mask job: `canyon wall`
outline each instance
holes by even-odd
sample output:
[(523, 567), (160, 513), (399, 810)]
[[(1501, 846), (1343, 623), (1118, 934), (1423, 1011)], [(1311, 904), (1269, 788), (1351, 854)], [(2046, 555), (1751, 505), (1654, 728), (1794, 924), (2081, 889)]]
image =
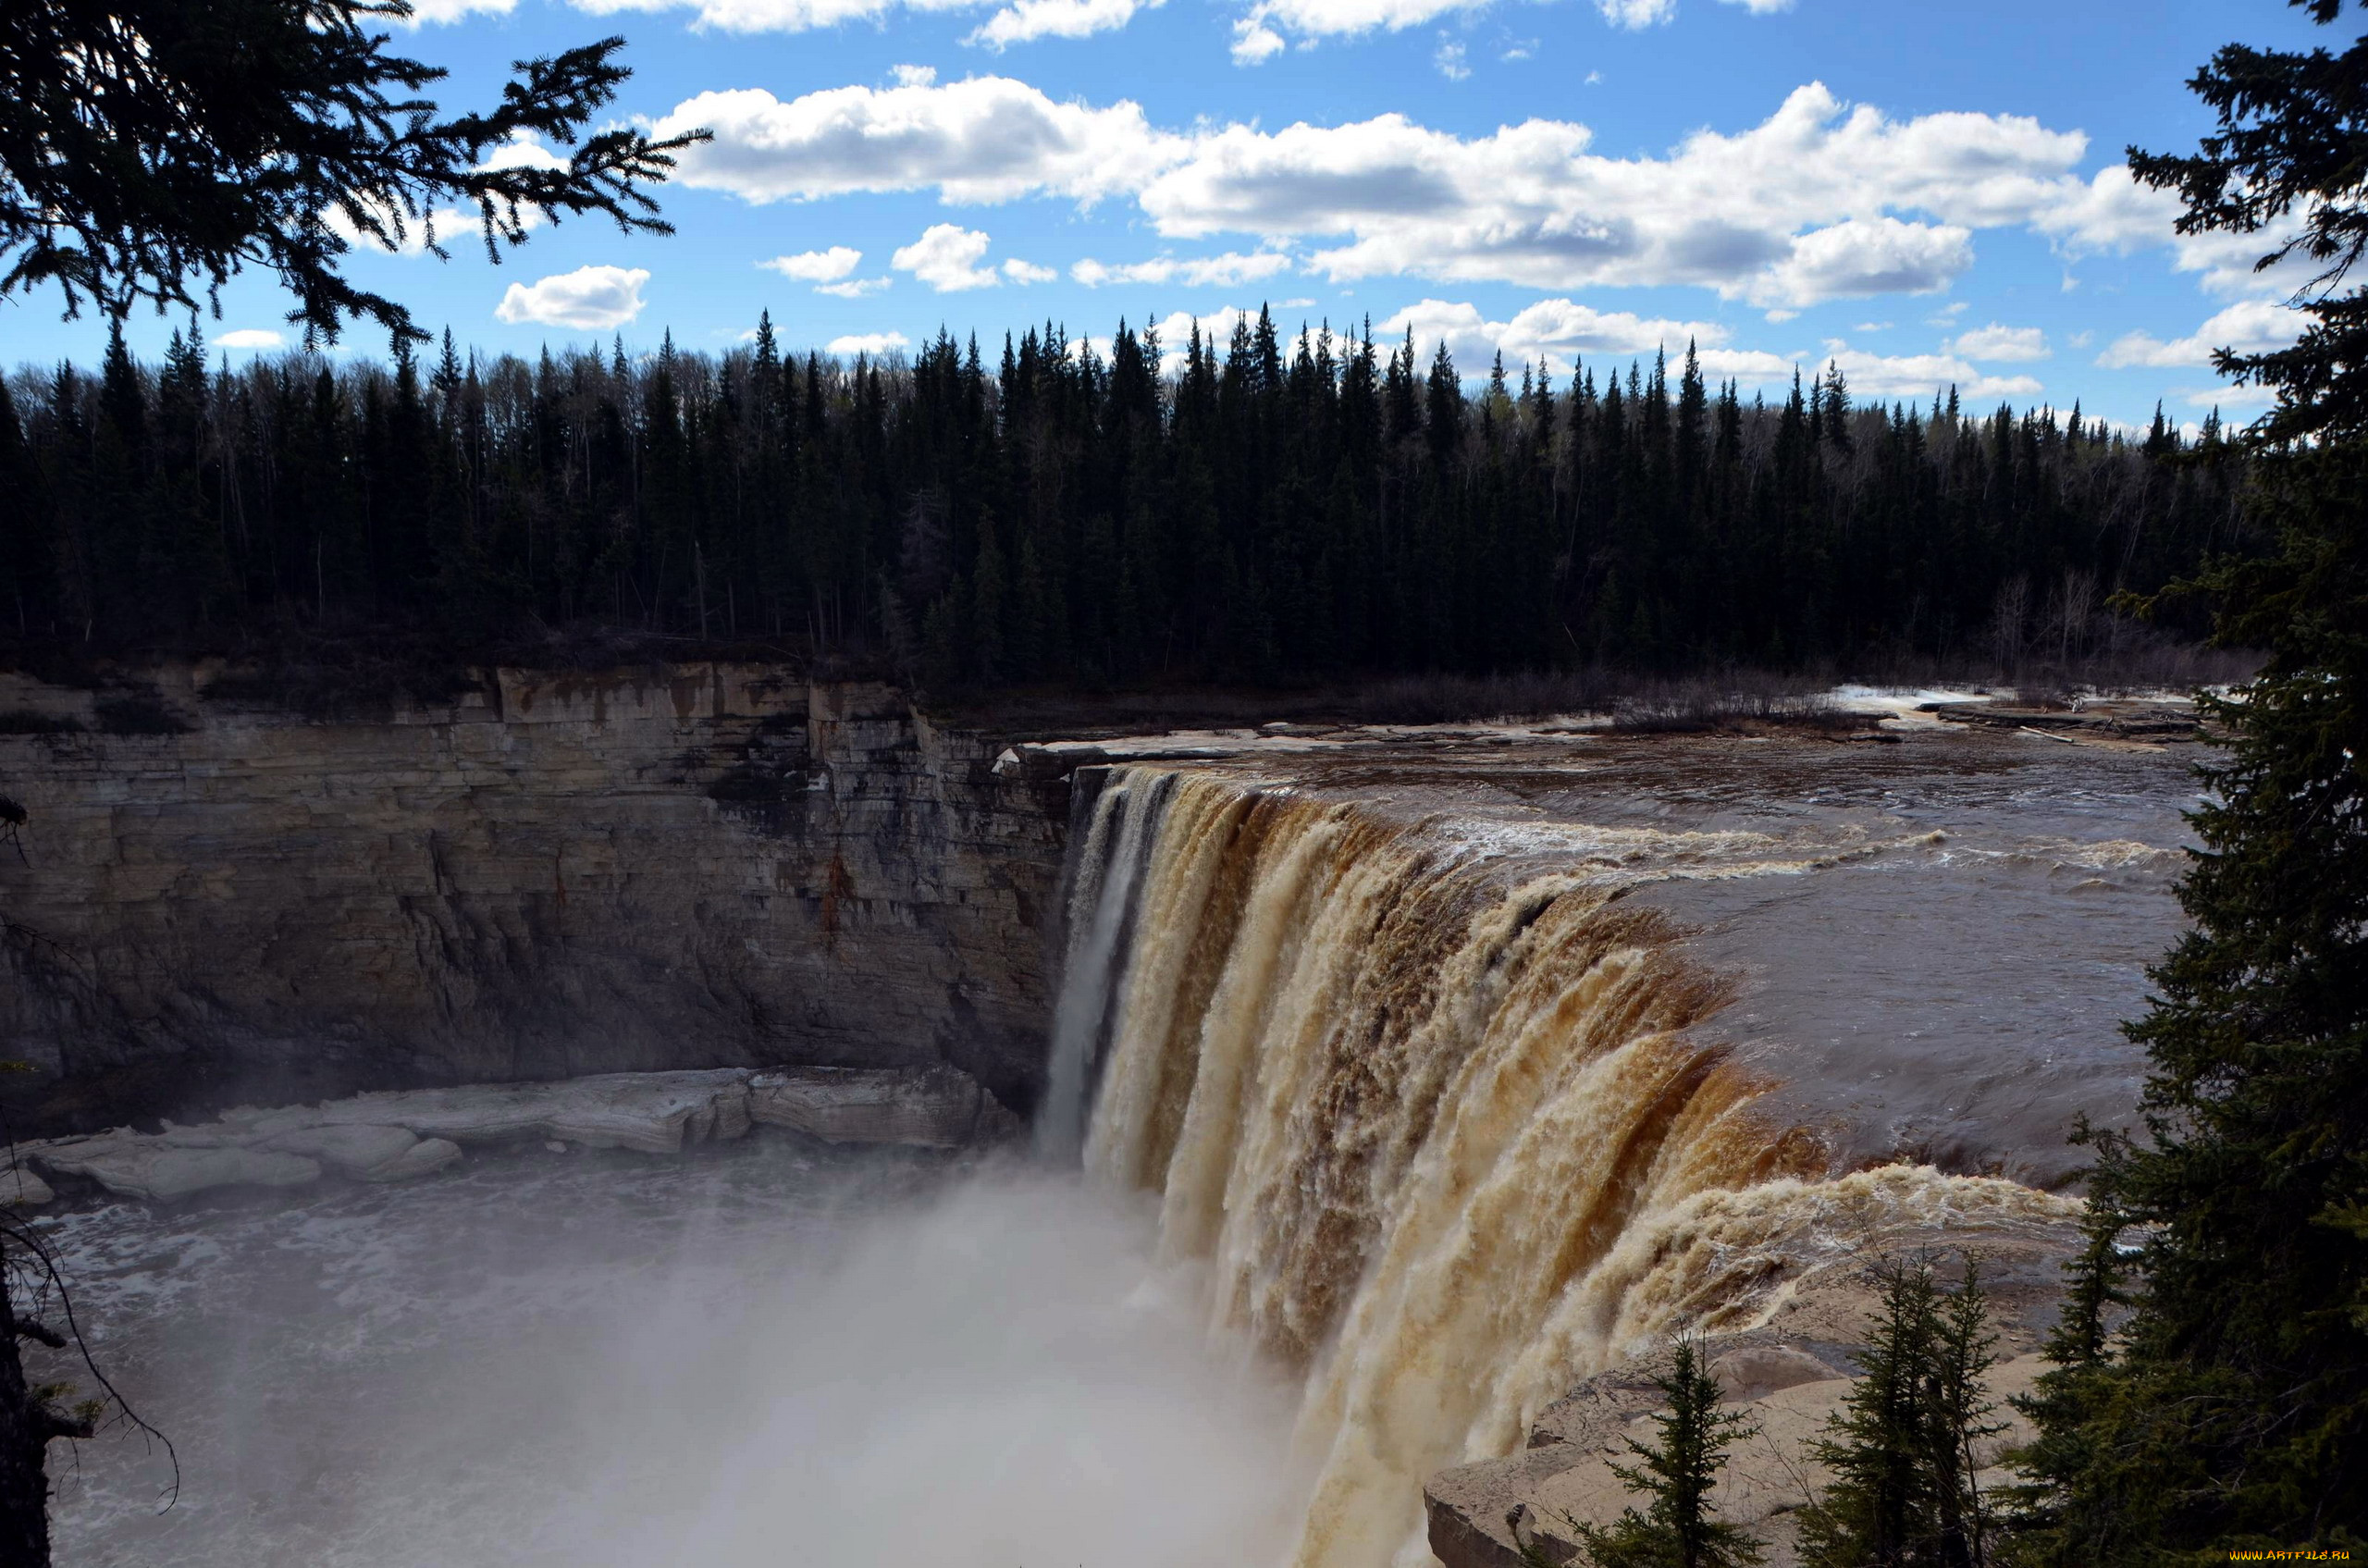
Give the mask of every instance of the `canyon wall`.
[(697, 663), (601, 674), (493, 671), (451, 701), (359, 722), (321, 722), (209, 693), (220, 672), (203, 665), (146, 672), (153, 734), (107, 733), (110, 696), (0, 674), (1, 792), (25, 810), (17, 846), (0, 846), (0, 1054), (33, 1066), (5, 1084), (18, 1136), (244, 1099), (266, 1102), (370, 1088), (707, 1067), (955, 1065), (1024, 1112), (1039, 1092), (1048, 989), (1039, 924), (1051, 906), (1066, 819), (1065, 785), (996, 777), (996, 742), (936, 727), (884, 685), (808, 684), (771, 666)]

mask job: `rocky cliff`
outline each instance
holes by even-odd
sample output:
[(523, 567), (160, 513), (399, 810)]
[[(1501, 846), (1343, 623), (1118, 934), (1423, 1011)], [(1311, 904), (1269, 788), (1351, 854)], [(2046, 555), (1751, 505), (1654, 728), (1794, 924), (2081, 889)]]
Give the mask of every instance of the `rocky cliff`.
[(18, 849), (0, 849), (0, 912), (9, 922), (0, 977), (0, 1053), (34, 1065), (6, 1093), (18, 1136), (239, 1100), (270, 1102), (364, 1089), (672, 1068), (796, 1065), (962, 1068), (1022, 1111), (1040, 1083), (1047, 985), (1039, 924), (1053, 907), (1066, 813), (1064, 784), (996, 777), (993, 742), (934, 726), (885, 686), (808, 685), (769, 666), (687, 664), (613, 675), (494, 671), (455, 699), (368, 722), (312, 722), (277, 708), (234, 702), (208, 665), (145, 672), (133, 698), (0, 676), (0, 791), (25, 809)]

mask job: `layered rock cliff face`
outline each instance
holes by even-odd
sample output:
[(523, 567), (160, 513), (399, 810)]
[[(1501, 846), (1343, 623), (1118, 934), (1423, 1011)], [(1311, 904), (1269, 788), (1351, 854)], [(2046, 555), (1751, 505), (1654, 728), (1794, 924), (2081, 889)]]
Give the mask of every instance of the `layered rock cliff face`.
[(1023, 1111), (1040, 1084), (1047, 987), (1039, 922), (1053, 907), (1066, 813), (1064, 784), (997, 778), (993, 742), (933, 726), (885, 686), (807, 685), (766, 666), (692, 664), (600, 676), (500, 671), (451, 702), (370, 722), (320, 722), (209, 696), (205, 666), (149, 673), (158, 704), (189, 726), (185, 734), (102, 734), (109, 697), (0, 675), (0, 729), (80, 728), (0, 735), (0, 791), (23, 805), (22, 856), (0, 849), (0, 912), (11, 922), (0, 975), (0, 1053), (36, 1066), (7, 1087), (18, 1136), (240, 1099), (267, 1103), (367, 1088), (549, 1078), (611, 1071), (783, 1065), (961, 1068)]

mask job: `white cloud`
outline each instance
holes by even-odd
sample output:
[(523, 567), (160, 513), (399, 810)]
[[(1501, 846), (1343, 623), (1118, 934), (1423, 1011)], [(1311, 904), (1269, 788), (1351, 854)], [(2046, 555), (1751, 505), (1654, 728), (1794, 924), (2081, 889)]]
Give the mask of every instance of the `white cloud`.
[(1890, 216), (1849, 219), (1792, 238), (1787, 254), (1757, 276), (1744, 291), (1754, 302), (1782, 302), (1797, 305), (1841, 298), (1856, 298), (1887, 293), (1930, 293), (1943, 289), (1972, 265), (1971, 230), (1960, 226), (1906, 222)]
[(1669, 22), (1675, 16), (1676, 0), (1597, 0), (1598, 6), (1606, 19), (1614, 26), (1630, 30), (1638, 30)]
[(2226, 307), (2208, 319), (2191, 335), (2165, 342), (2141, 331), (2129, 333), (2114, 341), (2097, 360), (2103, 368), (2204, 366), (2211, 364), (2214, 349), (2226, 347), (2241, 354), (2280, 349), (2291, 344), (2306, 323), (2300, 313), (2274, 300), (2247, 300)]
[(2030, 397), (2043, 389), (2033, 377), (1990, 376), (1962, 357), (1942, 354), (1888, 356), (1856, 351), (1841, 340), (1829, 341), (1820, 354), (1783, 353), (1727, 346), (1728, 330), (1718, 323), (1643, 317), (1625, 312), (1600, 312), (1562, 298), (1537, 302), (1506, 321), (1490, 321), (1473, 304), (1425, 299), (1376, 324), (1376, 334), (1394, 343), (1412, 328), (1418, 356), (1425, 361), (1443, 339), (1464, 376), (1475, 375), (1501, 350), (1509, 364), (1546, 362), (1553, 375), (1568, 377), (1575, 358), (1625, 361), (1667, 352), (1672, 377), (1689, 341), (1696, 344), (1703, 374), (1713, 382), (1732, 378), (1747, 388), (1775, 389), (1788, 386), (1795, 372), (1813, 377), (1830, 363), (1838, 364), (1854, 392), (1867, 396), (1927, 398), (1954, 383), (1963, 395), (1980, 399)]
[(909, 347), (909, 340), (900, 332), (887, 331), (865, 334), (851, 334), (831, 340), (824, 346), (825, 352), (834, 355), (862, 354), (876, 357)]
[(536, 133), (521, 128), (513, 131), (510, 140), (489, 154), (479, 167), (489, 170), (522, 167), (561, 170), (572, 167), (568, 157), (544, 145)]
[[(2184, 208), (2177, 192), (2138, 185), (2126, 166), (2118, 165), (2101, 170), (2086, 182), (2073, 181), (2065, 197), (2035, 224), (2067, 255), (2077, 257), (2102, 253), (2123, 253), (2165, 246), (2172, 251), (2174, 269), (2196, 275), (2208, 290), (2224, 295), (2288, 298), (2308, 282), (2313, 270), (2306, 262), (2290, 259), (2262, 272), (2254, 270), (2257, 262), (2300, 230), (2301, 218), (2294, 214), (2269, 229), (2254, 234), (2214, 232), (2179, 237), (2173, 227)], [(2078, 282), (2067, 270), (2064, 286), (2068, 292)]]
[[(2018, 117), (1950, 114), (1893, 122), (1868, 107), (1848, 108), (1816, 83), (1795, 91), (1769, 120), (1736, 136), (1697, 131), (1666, 157), (1610, 158), (1588, 154), (1589, 130), (1572, 123), (1532, 119), (1471, 141), (1424, 128), (1397, 114), (1333, 128), (1297, 124), (1270, 132), (1238, 124), (1205, 132), (1142, 188), (1138, 200), (1161, 232), (1183, 238), (1240, 230), (1266, 237), (1345, 236), (1347, 243), (1314, 253), (1309, 265), (1337, 280), (1401, 273), (1547, 289), (1694, 283), (1764, 304), (1804, 304), (1839, 296), (1941, 289), (1970, 264), (1972, 228), (2029, 223), (2056, 199), (2086, 141)], [(1885, 208), (1930, 215), (1940, 222), (1893, 216)]]
[[(2222, 387), (2184, 390), (2184, 400), (2190, 407), (2215, 408), (2230, 413), (2242, 414), (2260, 413), (2274, 405), (2276, 400), (2276, 389), (2257, 387)], [(2188, 432), (2191, 439), (2201, 432), (2190, 426)]]
[(1474, 304), (1426, 299), (1400, 310), (1375, 326), (1376, 336), (1395, 343), (1412, 330), (1418, 356), (1425, 361), (1442, 340), (1466, 374), (1499, 350), (1512, 362), (1534, 364), (1543, 356), (1557, 375), (1569, 375), (1574, 357), (1642, 356), (1665, 349), (1673, 359), (1681, 358), (1689, 340), (1705, 346), (1723, 341), (1728, 332), (1717, 323), (1642, 317), (1628, 312), (1600, 312), (1563, 298), (1538, 301), (1504, 322), (1489, 322)]
[[(327, 228), (350, 243), (383, 253), (414, 256), (426, 253), (431, 241), (450, 253), (473, 249), (482, 255), (482, 217), (475, 212), (446, 207), (430, 210), (424, 219), (404, 219), (401, 239), (391, 246), (379, 244), (349, 220), (341, 211), (331, 207), (324, 216)], [(529, 231), (541, 226), (541, 215), (533, 208), (521, 207), (518, 216), (521, 228)]]
[(1253, 17), (1238, 19), (1234, 25), (1235, 39), (1228, 51), (1237, 65), (1253, 65), (1261, 63), (1285, 48), (1285, 40), (1276, 32)]
[(894, 269), (909, 273), (939, 293), (994, 286), (999, 280), (995, 269), (980, 265), (992, 241), (984, 231), (968, 230), (951, 223), (931, 226), (913, 243), (894, 251), (890, 263)]
[(1162, 347), (1162, 375), (1175, 376), (1184, 368), (1189, 340), (1196, 323), (1204, 347), (1222, 356), (1237, 323), (1254, 322), (1257, 313), (1231, 305), (1211, 313), (1172, 313), (1156, 324)]
[(892, 75), (900, 87), (925, 87), (934, 84), (938, 73), (935, 68), (924, 65), (900, 64), (892, 68)]
[(411, 15), (402, 19), (402, 24), (413, 29), (430, 24), (447, 24), (460, 21), (472, 14), (506, 15), (515, 8), (516, 0), (413, 0)]
[(221, 348), (261, 350), (283, 346), (286, 338), (278, 330), (263, 328), (242, 328), (226, 332), (213, 340), (214, 346)]
[(1466, 59), (1466, 46), (1459, 41), (1443, 40), (1435, 51), (1433, 58), (1436, 68), (1449, 80), (1461, 81), (1469, 78), (1472, 73)]
[(845, 246), (832, 246), (826, 250), (780, 256), (758, 263), (758, 266), (777, 272), (789, 278), (819, 283), (845, 278), (859, 265), (863, 253), (858, 250)]
[(610, 265), (588, 265), (569, 273), (547, 277), (531, 285), (512, 283), (494, 313), (500, 321), (512, 324), (531, 322), (579, 329), (609, 329), (633, 320), (644, 306), (640, 290), (652, 275), (646, 269), (626, 269)]
[(2028, 399), (2043, 391), (2043, 384), (2029, 375), (1993, 376), (1983, 372), (1964, 358), (1949, 354), (1884, 356), (1849, 349), (1846, 345), (1830, 344), (1826, 353), (1802, 363), (1811, 372), (1828, 363), (1838, 364), (1854, 394), (1923, 400), (1952, 384), (1970, 399)]
[[(1431, 21), (1453, 12), (1474, 12), (1489, 8), (1493, 0), (1258, 0), (1237, 24), (1234, 56), (1238, 63), (1255, 64), (1286, 46), (1285, 33), (1297, 37), (1303, 48), (1323, 38), (1352, 37), (1381, 31), (1399, 31)], [(1678, 11), (1677, 0), (1596, 0), (1597, 7), (1612, 27), (1639, 30), (1671, 21)], [(1790, 8), (1794, 0), (1726, 0), (1759, 15)], [(1507, 58), (1526, 57), (1528, 50), (1518, 46)]]
[(1126, 100), (1102, 109), (1056, 101), (1024, 82), (991, 75), (941, 86), (846, 87), (808, 93), (784, 104), (760, 88), (706, 93), (686, 101), (652, 128), (661, 137), (706, 125), (715, 132), (715, 142), (685, 150), (676, 178), (682, 184), (727, 191), (753, 203), (876, 191), (935, 189), (945, 203), (999, 203), (1035, 193), (1066, 196), (1084, 203), (1141, 187), (1157, 169), (1181, 156), (1190, 145), (1186, 138), (1152, 130), (1139, 105)]
[(672, 9), (696, 9), (696, 26), (732, 31), (797, 31), (861, 20), (876, 20), (899, 8), (928, 12), (970, 8), (980, 0), (574, 0), (576, 8), (599, 15), (625, 11), (655, 12)]
[(970, 34), (968, 41), (1000, 51), (1011, 44), (1047, 37), (1078, 38), (1125, 27), (1138, 11), (1158, 7), (1165, 0), (1017, 0), (1002, 8)]
[(1950, 352), (1969, 360), (1995, 362), (2025, 362), (2047, 359), (2052, 353), (2042, 328), (2006, 327), (1993, 322), (1986, 327), (1967, 331), (1956, 337), (1949, 346)]
[(816, 285), (814, 291), (820, 294), (847, 299), (857, 299), (885, 290), (893, 286), (893, 278), (883, 276), (870, 278), (852, 278), (842, 281)]
[[(1336, 126), (1202, 125), (1184, 134), (1153, 128), (1136, 104), (1060, 103), (1013, 79), (983, 76), (947, 85), (833, 89), (783, 102), (757, 89), (699, 95), (657, 124), (660, 133), (709, 124), (719, 140), (686, 154), (681, 179), (760, 203), (863, 191), (932, 191), (949, 205), (1056, 195), (1083, 204), (1130, 194), (1159, 234), (1178, 239), (1248, 233), (1273, 250), (1298, 239), (1316, 242), (1304, 265), (1340, 283), (1379, 275), (1505, 283), (1543, 290), (1692, 283), (1767, 308), (1795, 308), (1828, 299), (1944, 289), (1972, 263), (1975, 230), (2007, 226), (2108, 234), (2108, 217), (2075, 221), (2067, 212), (2120, 210), (2073, 173), (2087, 140), (2022, 117), (1953, 113), (1894, 120), (1868, 106), (1844, 105), (1819, 83), (1795, 90), (1766, 121), (1733, 135), (1699, 130), (1663, 155), (1613, 158), (1592, 153), (1585, 125), (1534, 118), (1472, 139), (1431, 130), (1397, 114)], [(1326, 0), (1390, 26), (1432, 0)]]
[(1053, 281), (1059, 276), (1055, 269), (1034, 265), (1017, 258), (1010, 258), (1002, 263), (1002, 272), (1008, 279), (1020, 284), (1032, 284)]
[(1163, 285), (1178, 281), (1189, 287), (1232, 287), (1288, 271), (1292, 260), (1286, 253), (1261, 252), (1252, 253), (1228, 253), (1214, 256), (1179, 259), (1164, 256), (1142, 262), (1111, 265), (1088, 258), (1072, 265), (1070, 275), (1074, 280), (1088, 287), (1130, 284)]
[(1256, 64), (1285, 47), (1285, 31), (1297, 36), (1303, 44), (1319, 38), (1356, 36), (1380, 31), (1395, 32), (1428, 23), (1454, 12), (1485, 10), (1492, 0), (1259, 0), (1235, 25), (1236, 39), (1232, 53), (1237, 63)]

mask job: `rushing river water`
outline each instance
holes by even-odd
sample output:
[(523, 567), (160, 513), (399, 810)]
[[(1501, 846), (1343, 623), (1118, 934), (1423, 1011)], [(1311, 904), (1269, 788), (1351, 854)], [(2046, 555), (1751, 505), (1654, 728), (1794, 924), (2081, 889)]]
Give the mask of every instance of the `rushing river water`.
[(485, 1157), (419, 1185), (171, 1213), (116, 1205), (52, 1219), (99, 1349), (185, 1457), (181, 1501), (153, 1512), (162, 1462), (122, 1440), (86, 1444), (60, 1515), (63, 1563), (950, 1563), (1017, 1567), (1420, 1563), (1418, 1483), (1432, 1467), (1505, 1451), (1544, 1400), (1682, 1320), (1746, 1321), (1784, 1270), (1840, 1246), (1836, 1211), (1912, 1226), (2061, 1224), (2069, 1117), (2126, 1118), (2138, 1083), (2134, 1053), (2115, 1033), (2177, 921), (2170, 892), (2193, 781), (2177, 754), (1927, 731), (1893, 743), (1487, 736), (1118, 765), (1091, 778), (1072, 858), (1067, 971), (1040, 1147), (1066, 1164), (968, 1166), (763, 1140), (681, 1162), (525, 1153)]

